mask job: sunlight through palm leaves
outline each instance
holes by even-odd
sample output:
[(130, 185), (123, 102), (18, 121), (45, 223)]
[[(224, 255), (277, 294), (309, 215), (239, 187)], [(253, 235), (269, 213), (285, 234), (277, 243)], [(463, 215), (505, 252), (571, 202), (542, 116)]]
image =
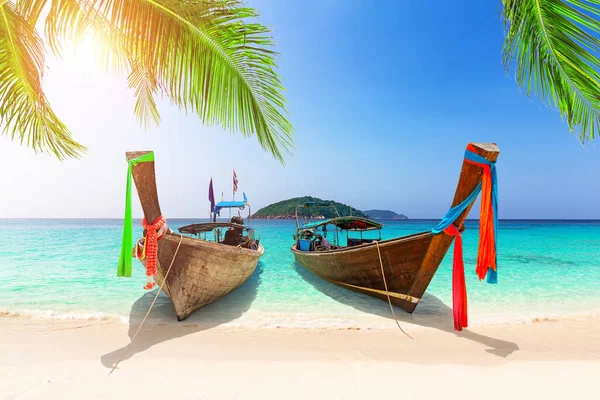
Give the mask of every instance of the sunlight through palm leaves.
[[(252, 21), (258, 14), (237, 1), (195, 0), (60, 0), (24, 0), (18, 2), (22, 20), (33, 26), (40, 20), (42, 10), (47, 4), (49, 11), (45, 21), (45, 34), (51, 49), (60, 55), (64, 43), (91, 31), (106, 44), (110, 52), (111, 64), (129, 74), (128, 82), (137, 99), (134, 111), (144, 126), (150, 121), (159, 123), (160, 118), (156, 102), (156, 96), (167, 97), (180, 108), (198, 114), (206, 125), (217, 125), (234, 132), (240, 132), (246, 137), (255, 135), (263, 148), (282, 162), (293, 146), (293, 129), (286, 117), (283, 85), (276, 71), (275, 54), (268, 27)], [(30, 145), (39, 144), (31, 131), (20, 129), (21, 137), (28, 137)], [(56, 143), (66, 143), (63, 135), (55, 133)], [(3, 115), (15, 107), (3, 102)], [(76, 154), (58, 152), (51, 148), (59, 156)]]
[(49, 151), (61, 158), (78, 156), (85, 148), (74, 141), (66, 127), (54, 113), (42, 89), (41, 83), (44, 64), (44, 52), (42, 43), (33, 26), (26, 20), (26, 15), (19, 13), (12, 2), (4, 2), (0, 7), (0, 126), (5, 134), (38, 151)]

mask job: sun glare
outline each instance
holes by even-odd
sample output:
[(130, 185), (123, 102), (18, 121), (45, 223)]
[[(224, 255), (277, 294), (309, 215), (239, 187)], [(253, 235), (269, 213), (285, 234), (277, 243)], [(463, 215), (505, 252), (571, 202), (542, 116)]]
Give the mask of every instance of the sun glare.
[(111, 67), (111, 58), (108, 47), (103, 38), (88, 32), (87, 34), (76, 41), (72, 41), (65, 49), (65, 57), (68, 61), (73, 63), (83, 72), (104, 72)]

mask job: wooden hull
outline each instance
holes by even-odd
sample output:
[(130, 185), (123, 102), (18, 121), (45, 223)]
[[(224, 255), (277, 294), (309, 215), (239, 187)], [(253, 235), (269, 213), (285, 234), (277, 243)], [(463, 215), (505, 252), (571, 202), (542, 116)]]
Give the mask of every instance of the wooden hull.
[[(173, 263), (163, 288), (172, 301), (178, 320), (184, 320), (201, 307), (217, 300), (241, 286), (254, 272), (264, 250), (262, 246), (255, 250), (221, 244), (183, 236), (180, 248), (177, 250), (181, 235), (169, 232), (158, 242), (158, 260), (156, 281), (161, 285), (169, 267)], [(161, 215), (156, 186), (154, 162), (138, 162), (131, 170), (146, 220), (155, 222)], [(149, 152), (130, 152), (126, 154), (129, 161)]]
[[(265, 251), (260, 245), (258, 250), (251, 250), (209, 242), (184, 236), (166, 281), (163, 286), (163, 291), (171, 298), (177, 318), (180, 322), (189, 317), (194, 311), (223, 297), (239, 287), (251, 277), (255, 270), (260, 258)], [(159, 243), (157, 272), (155, 279), (159, 285), (163, 285), (164, 277), (170, 265), (180, 240), (179, 234), (167, 234)]]
[(372, 243), (353, 247), (329, 251), (309, 252), (298, 251), (295, 244), (291, 249), (297, 262), (309, 271), (322, 278), (336, 285), (358, 292), (386, 300), (388, 293), (393, 304), (400, 307), (408, 312), (412, 312), (420, 299), (420, 295), (411, 294), (411, 289), (417, 278), (425, 255), (433, 239), (433, 234), (427, 232), (411, 236), (384, 241), (379, 244), (388, 291), (386, 293), (376, 244)]
[[(435, 235), (431, 231), (383, 241), (379, 245), (388, 291), (385, 290), (377, 246), (373, 243), (333, 250), (307, 252), (298, 250), (295, 244), (291, 249), (297, 262), (310, 272), (334, 284), (355, 291), (386, 300), (388, 295), (392, 303), (408, 312), (413, 312), (428, 286), (453, 241), (454, 237), (443, 232)], [(452, 203), (453, 207), (467, 199), (482, 179), (482, 168), (464, 160), (455, 195)], [(471, 143), (477, 154), (495, 163), (499, 153), (498, 147), (494, 144)], [(464, 222), (473, 204), (473, 202), (455, 219), (454, 224), (460, 232), (464, 228)]]

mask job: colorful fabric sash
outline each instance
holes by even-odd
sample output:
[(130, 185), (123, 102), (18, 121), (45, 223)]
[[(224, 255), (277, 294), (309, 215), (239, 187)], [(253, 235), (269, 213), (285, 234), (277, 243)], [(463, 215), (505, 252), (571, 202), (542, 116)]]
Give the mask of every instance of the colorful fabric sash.
[(487, 282), (493, 284), (497, 283), (497, 256), (496, 252), (497, 244), (498, 218), (498, 197), (497, 176), (495, 164), (475, 153), (475, 149), (469, 144), (465, 153), (465, 158), (467, 162), (479, 166), (483, 169), (481, 209), (480, 214), (480, 237), (476, 271), (481, 281), (487, 275)]
[(148, 280), (147, 284), (144, 287), (145, 290), (150, 290), (154, 288), (156, 284), (154, 277), (157, 271), (157, 260), (158, 240), (161, 240), (158, 236), (158, 231), (167, 224), (164, 217), (160, 216), (154, 223), (148, 225), (146, 218), (142, 218), (142, 225), (146, 231), (146, 235), (144, 244), (144, 248), (146, 252), (146, 273)]
[(132, 277), (132, 249), (133, 245), (132, 234), (133, 225), (132, 216), (131, 191), (132, 171), (133, 166), (136, 166), (140, 162), (145, 162), (154, 161), (154, 152), (149, 152), (149, 153), (128, 161), (125, 210), (124, 223), (122, 239), (122, 244), (119, 262), (117, 272), (117, 276), (122, 277)]
[(466, 286), (464, 276), (464, 266), (462, 254), (462, 239), (461, 234), (453, 223), (469, 206), (482, 191), (480, 218), (480, 237), (477, 261), (476, 272), (481, 281), (487, 275), (487, 283), (497, 283), (497, 228), (498, 224), (497, 209), (498, 197), (496, 168), (494, 163), (477, 154), (474, 147), (469, 143), (465, 153), (465, 161), (483, 168), (482, 181), (478, 184), (471, 194), (460, 203), (450, 209), (437, 226), (431, 230), (435, 234), (442, 232), (455, 237), (453, 264), (453, 305), (454, 327), (459, 331), (468, 326)]
[(467, 300), (466, 284), (465, 282), (464, 267), (462, 251), (462, 236), (454, 224), (450, 224), (443, 232), (455, 237), (454, 253), (453, 258), (454, 262), (452, 276), (452, 294), (453, 306), (454, 328), (455, 330), (460, 331), (464, 328), (468, 327)]

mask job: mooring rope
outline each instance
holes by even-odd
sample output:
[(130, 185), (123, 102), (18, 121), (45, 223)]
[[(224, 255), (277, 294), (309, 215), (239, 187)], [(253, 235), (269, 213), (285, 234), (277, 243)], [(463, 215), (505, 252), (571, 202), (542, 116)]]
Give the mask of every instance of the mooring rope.
[(158, 290), (147, 312), (138, 328), (130, 342), (130, 343), (124, 351), (120, 358), (109, 373), (109, 377), (112, 374), (124, 357), (133, 343), (145, 322), (155, 303), (163, 287), (167, 280), (167, 277), (173, 265), (175, 259), (178, 253), (183, 238), (183, 234), (180, 234), (180, 239), (172, 260), (168, 269), (163, 279), (163, 281)]
[(379, 246), (379, 242), (375, 241), (380, 263), (382, 274), (385, 290), (389, 306), (392, 314), (398, 327), (405, 335), (414, 340), (414, 338), (404, 331), (402, 327), (400, 325), (393, 308), (389, 294), (383, 266), (382, 259)]

